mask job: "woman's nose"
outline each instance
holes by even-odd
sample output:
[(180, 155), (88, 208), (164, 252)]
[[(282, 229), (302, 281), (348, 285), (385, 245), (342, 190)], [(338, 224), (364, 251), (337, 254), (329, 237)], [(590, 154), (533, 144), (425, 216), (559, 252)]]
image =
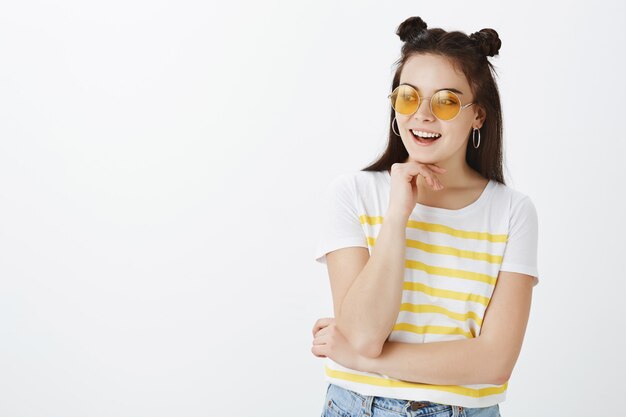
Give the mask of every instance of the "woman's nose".
[(414, 117), (419, 120), (434, 120), (434, 116), (431, 111), (430, 106), (430, 98), (426, 99), (421, 99), (420, 102), (419, 106), (416, 112), (414, 113)]

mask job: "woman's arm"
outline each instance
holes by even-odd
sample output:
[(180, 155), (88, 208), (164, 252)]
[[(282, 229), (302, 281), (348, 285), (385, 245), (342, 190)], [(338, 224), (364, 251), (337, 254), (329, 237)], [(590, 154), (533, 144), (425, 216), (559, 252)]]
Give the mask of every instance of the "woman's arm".
[(360, 357), (356, 370), (379, 373), (397, 379), (421, 383), (445, 385), (484, 384), (503, 384), (509, 379), (520, 352), (529, 316), (532, 295), (533, 277), (525, 274), (505, 271), (501, 271), (485, 315), (479, 336), (471, 339), (416, 344), (412, 343), (386, 342), (380, 355), (376, 358)]
[[(343, 263), (346, 255), (332, 252), (327, 255), (327, 260), (335, 309), (336, 323), (344, 335), (363, 356), (376, 357), (380, 355), (384, 342), (392, 330), (398, 316), (402, 297), (405, 266), (406, 246), (406, 218), (389, 214), (384, 217), (381, 228), (371, 255), (360, 273), (349, 283), (351, 276), (347, 273), (351, 268)], [(340, 289), (348, 287), (343, 298)]]

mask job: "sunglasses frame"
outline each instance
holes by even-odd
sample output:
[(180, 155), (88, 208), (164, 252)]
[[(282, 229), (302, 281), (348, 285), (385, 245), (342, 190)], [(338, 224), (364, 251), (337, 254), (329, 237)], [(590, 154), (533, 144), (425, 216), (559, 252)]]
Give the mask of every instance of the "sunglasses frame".
[[(450, 119), (441, 119), (433, 112), (432, 105), (432, 97), (422, 97), (416, 89), (410, 85), (406, 84), (399, 84), (387, 97), (391, 102), (391, 106), (395, 112), (406, 116), (410, 116), (416, 113), (422, 103), (422, 100), (429, 100), (429, 107), (431, 112), (437, 119), (441, 121), (448, 122), (454, 120), (461, 112), (465, 108), (470, 106), (476, 102), (472, 102), (464, 105), (461, 104), (458, 111), (454, 117)], [(405, 114), (397, 111), (393, 105), (393, 100), (392, 102), (391, 97), (398, 88), (403, 86), (414, 90), (418, 98), (418, 104), (415, 111), (409, 114)], [(438, 94), (440, 92), (446, 92), (451, 94), (461, 103), (461, 101), (457, 94), (452, 91), (448, 90), (441, 90), (434, 94)]]

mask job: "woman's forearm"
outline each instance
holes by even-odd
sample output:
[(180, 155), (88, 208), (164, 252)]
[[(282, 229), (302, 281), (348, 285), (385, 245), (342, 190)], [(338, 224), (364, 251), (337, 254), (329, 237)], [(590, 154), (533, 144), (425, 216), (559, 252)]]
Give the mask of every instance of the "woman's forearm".
[(407, 219), (389, 213), (384, 219), (368, 262), (355, 279), (345, 296), (336, 319), (337, 326), (355, 348), (367, 356), (374, 357), (380, 354), (383, 344), (392, 330), (398, 316), (402, 297), (405, 266), (406, 248), (406, 227)]
[(478, 337), (469, 339), (424, 343), (414, 343), (386, 342), (379, 357), (374, 358), (366, 357), (361, 357), (361, 362), (358, 371), (379, 373), (400, 380), (427, 384), (448, 385), (481, 384), (493, 384), (500, 385), (507, 381), (508, 377), (501, 375), (503, 367), (498, 362), (499, 353), (490, 347), (487, 341)]

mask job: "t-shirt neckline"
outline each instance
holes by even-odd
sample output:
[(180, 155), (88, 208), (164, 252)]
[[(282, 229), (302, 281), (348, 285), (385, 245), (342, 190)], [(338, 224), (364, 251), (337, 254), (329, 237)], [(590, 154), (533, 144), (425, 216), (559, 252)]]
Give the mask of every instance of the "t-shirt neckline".
[[(424, 205), (417, 202), (413, 212), (441, 214), (448, 215), (459, 215), (473, 210), (482, 205), (488, 199), (496, 185), (495, 181), (490, 178), (487, 184), (477, 199), (468, 205), (459, 209), (449, 209)], [(383, 175), (388, 185), (390, 186), (390, 172), (387, 170), (383, 170)]]

